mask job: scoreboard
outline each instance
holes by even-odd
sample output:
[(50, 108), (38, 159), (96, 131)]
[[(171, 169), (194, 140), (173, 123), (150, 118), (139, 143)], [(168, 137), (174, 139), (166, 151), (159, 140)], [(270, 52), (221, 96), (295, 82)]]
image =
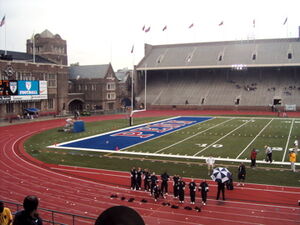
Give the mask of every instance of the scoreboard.
[(0, 80), (0, 102), (3, 101), (7, 102), (8, 101), (36, 100), (47, 99), (47, 94), (48, 96), (47, 89), (47, 81), (43, 80), (38, 81), (36, 80), (32, 81), (24, 80)]

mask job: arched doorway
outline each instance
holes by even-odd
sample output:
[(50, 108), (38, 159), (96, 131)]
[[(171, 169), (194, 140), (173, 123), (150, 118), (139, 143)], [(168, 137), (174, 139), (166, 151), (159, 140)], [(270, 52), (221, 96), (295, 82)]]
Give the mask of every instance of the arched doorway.
[(69, 107), (68, 108), (69, 112), (73, 112), (77, 111), (82, 112), (83, 110), (83, 103), (84, 105), (83, 101), (76, 99), (74, 100), (73, 100), (69, 103)]

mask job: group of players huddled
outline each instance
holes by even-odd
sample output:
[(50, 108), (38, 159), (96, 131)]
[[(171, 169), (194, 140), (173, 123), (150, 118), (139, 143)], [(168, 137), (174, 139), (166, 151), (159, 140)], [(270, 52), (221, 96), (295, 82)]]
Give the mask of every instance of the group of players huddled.
[[(179, 175), (175, 175), (171, 178), (166, 172), (160, 175), (160, 186), (159, 183), (159, 179), (155, 172), (151, 173), (148, 169), (144, 169), (138, 168), (133, 167), (130, 172), (131, 176), (131, 190), (142, 190), (142, 182), (144, 185), (143, 190), (150, 192), (150, 196), (154, 197), (155, 201), (157, 201), (159, 197), (166, 198), (169, 189), (168, 185), (168, 181), (173, 180), (173, 192), (174, 198), (178, 198), (180, 203), (184, 203), (185, 191), (186, 184), (184, 180)], [(201, 193), (202, 200), (202, 204), (205, 205), (207, 198), (207, 192), (209, 191), (209, 187), (206, 181), (204, 179), (200, 184), (198, 188), (193, 178), (188, 185), (190, 196), (191, 204), (195, 204), (195, 200), (197, 188)]]

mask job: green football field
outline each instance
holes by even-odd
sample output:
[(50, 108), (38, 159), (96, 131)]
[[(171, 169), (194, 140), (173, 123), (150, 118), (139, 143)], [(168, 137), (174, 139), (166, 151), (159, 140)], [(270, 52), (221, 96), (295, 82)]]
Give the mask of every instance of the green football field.
[(237, 161), (249, 159), (250, 151), (254, 148), (259, 150), (257, 157), (258, 161), (265, 159), (265, 155), (264, 146), (267, 145), (271, 146), (273, 150), (273, 157), (275, 164), (279, 163), (288, 162), (288, 157), (289, 149), (294, 148), (294, 140), (299, 139), (300, 127), (300, 119), (286, 118), (261, 118), (257, 117), (253, 118), (245, 117), (214, 117), (213, 119), (172, 133), (136, 146), (126, 149), (125, 152), (133, 152), (137, 154), (177, 158), (194, 158), (196, 159), (204, 157), (211, 156), (227, 161)]

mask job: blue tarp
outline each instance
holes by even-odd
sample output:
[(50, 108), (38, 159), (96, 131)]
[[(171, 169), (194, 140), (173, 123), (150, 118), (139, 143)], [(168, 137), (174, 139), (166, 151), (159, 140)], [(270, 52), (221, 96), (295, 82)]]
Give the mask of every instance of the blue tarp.
[(41, 110), (38, 110), (40, 109), (35, 108), (26, 108), (25, 111), (35, 113)]

